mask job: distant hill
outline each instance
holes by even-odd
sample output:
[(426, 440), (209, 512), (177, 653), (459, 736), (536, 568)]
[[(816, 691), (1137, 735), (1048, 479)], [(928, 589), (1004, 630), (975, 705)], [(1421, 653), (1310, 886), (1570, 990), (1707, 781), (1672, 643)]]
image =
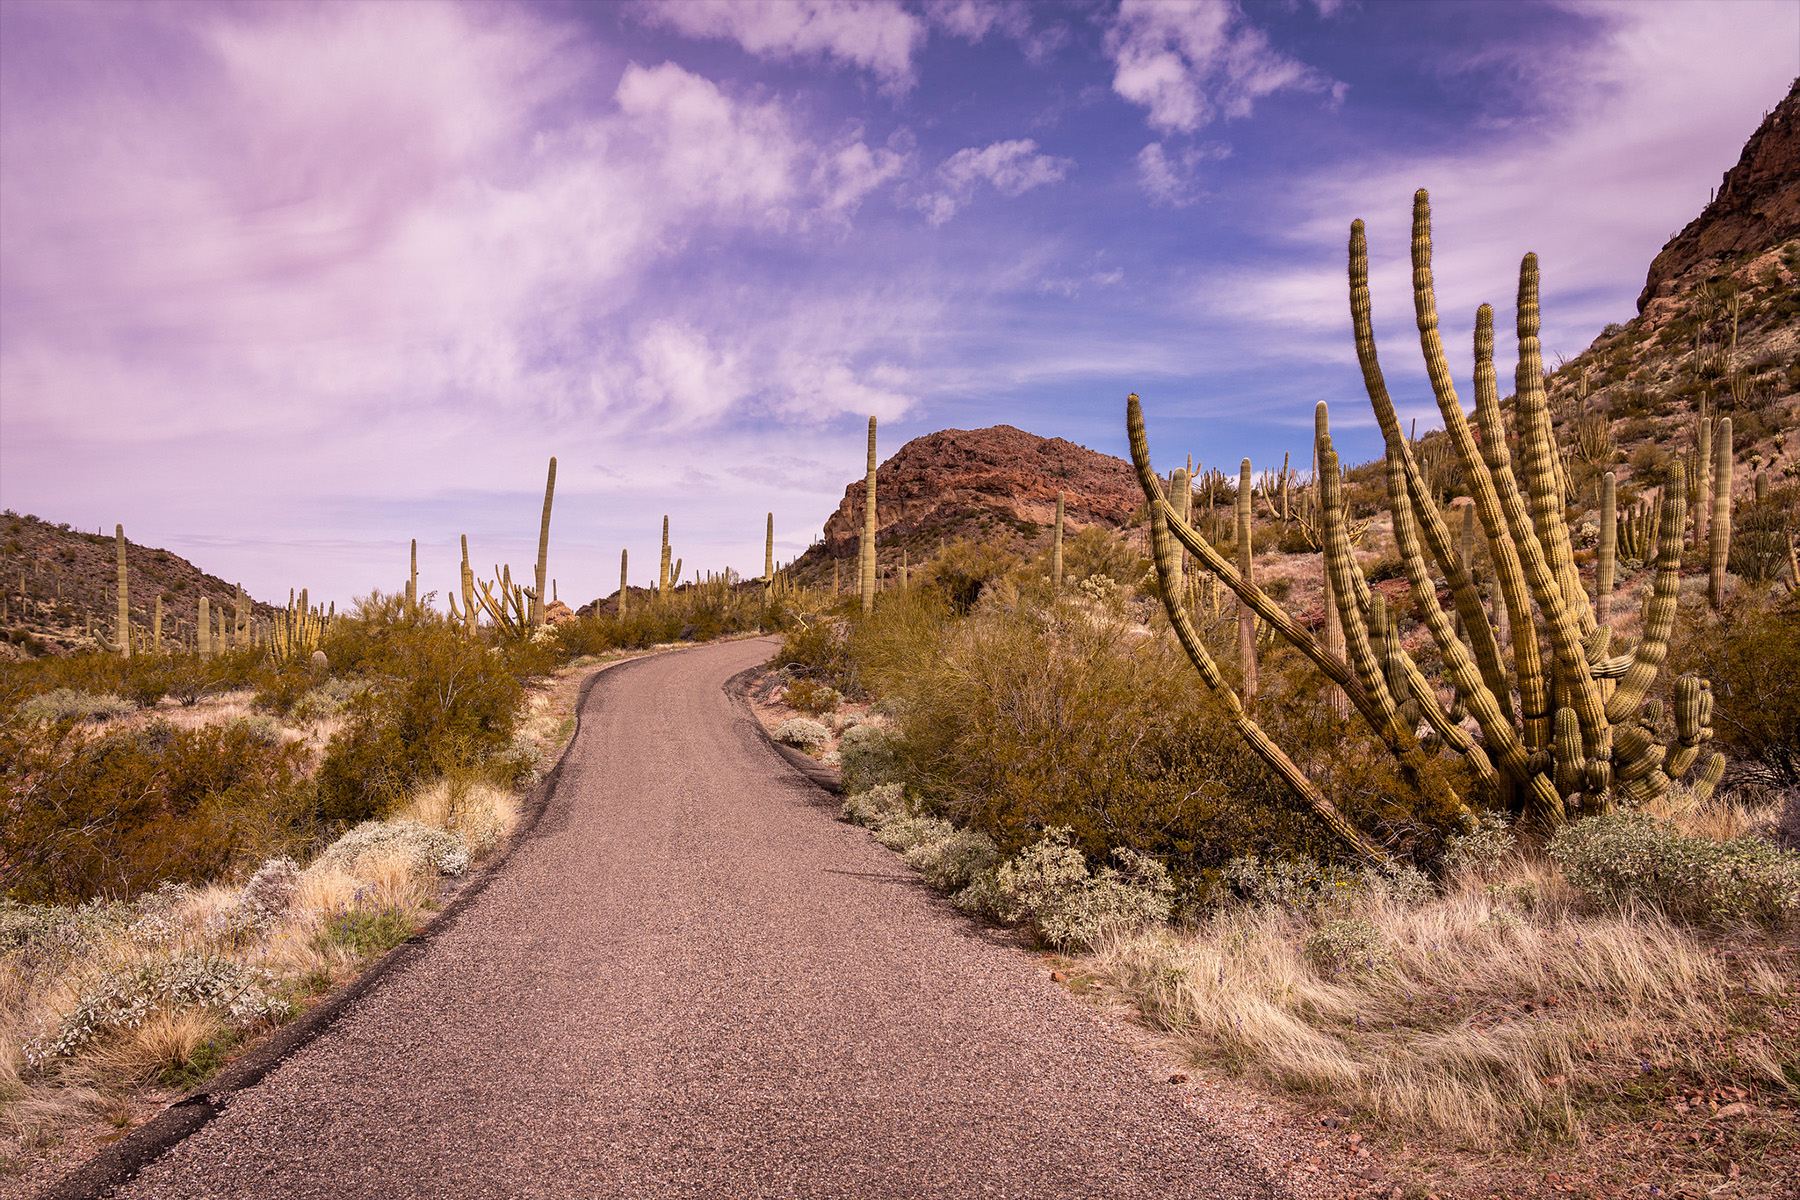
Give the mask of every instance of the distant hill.
[[(1094, 525), (1114, 529), (1127, 528), (1143, 499), (1131, 464), (1060, 438), (1045, 438), (1005, 424), (976, 430), (943, 430), (910, 440), (877, 468), (877, 560), (885, 573), (905, 561), (918, 566), (959, 536), (977, 539), (1026, 555), (1051, 541), (1058, 491), (1065, 492), (1065, 531), (1068, 536)], [(821, 539), (794, 563), (793, 573), (802, 582), (828, 582), (835, 562), (846, 587), (852, 586), (864, 511), (865, 480), (859, 478), (846, 487), (844, 498), (825, 524)]]
[[(0, 515), (0, 592), (5, 598), (5, 641), (0, 643), (0, 654), (18, 654), (27, 646), (56, 654), (95, 646), (87, 632), (89, 627), (111, 640), (116, 617), (116, 555), (114, 538), (7, 511)], [(164, 639), (194, 634), (200, 596), (229, 613), (236, 600), (236, 586), (206, 572), (170, 551), (127, 541), (127, 567), (129, 599), (134, 627), (149, 630), (159, 594), (164, 606)], [(270, 605), (251, 602), (256, 617), (267, 620), (275, 610)]]

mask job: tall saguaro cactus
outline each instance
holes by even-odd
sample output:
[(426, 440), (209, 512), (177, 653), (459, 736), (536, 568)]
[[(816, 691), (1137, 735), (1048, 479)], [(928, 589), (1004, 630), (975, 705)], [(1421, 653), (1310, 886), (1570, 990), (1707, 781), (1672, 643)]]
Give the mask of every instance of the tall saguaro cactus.
[(665, 514), (662, 520), (662, 537), (657, 596), (659, 600), (667, 595), (670, 585), (671, 551), (669, 537), (669, 516)]
[(1716, 611), (1723, 606), (1732, 524), (1731, 502), (1732, 492), (1732, 419), (1726, 416), (1719, 421), (1714, 453), (1713, 475), (1714, 485), (1709, 547), (1709, 602)]
[(208, 597), (203, 594), (198, 599), (197, 638), (197, 654), (203, 661), (212, 657), (212, 627)]
[[(1514, 634), (1510, 675), (1470, 571), (1470, 547), (1457, 547), (1394, 411), (1375, 351), (1362, 222), (1352, 225), (1349, 290), (1358, 357), (1386, 447), (1386, 481), (1396, 543), (1418, 615), (1428, 628), (1456, 697), (1449, 711), (1408, 654), (1388, 611), (1362, 575), (1351, 549), (1337, 459), (1321, 404), (1316, 428), (1321, 538), (1346, 642), (1343, 652), (1322, 645), (1174, 511), (1151, 468), (1140, 406), (1133, 395), (1126, 410), (1133, 458), (1154, 522), (1187, 547), (1253, 611), (1340, 688), (1376, 737), (1394, 756), (1425, 807), (1445, 816), (1468, 812), (1467, 799), (1437, 762), (1438, 751), (1458, 755), (1488, 798), (1554, 829), (1574, 807), (1588, 813), (1651, 799), (1689, 771), (1710, 734), (1706, 684), (1689, 676), (1678, 681), (1677, 743), (1660, 744), (1646, 696), (1663, 663), (1674, 623), (1687, 500), (1685, 474), (1677, 464), (1661, 497), (1654, 580), (1644, 600), (1641, 638), (1629, 653), (1609, 655), (1611, 633), (1575, 571), (1564, 513), (1565, 492), (1546, 401), (1538, 339), (1538, 272), (1534, 254), (1521, 264), (1518, 301), (1517, 438), (1521, 469), (1516, 477), (1494, 381), (1492, 311), (1484, 304), (1477, 313), (1474, 374), (1477, 435), (1458, 401), (1438, 333), (1427, 197), (1415, 197), (1412, 255), (1415, 310), (1429, 376), (1484, 532), (1503, 607)], [(1207, 685), (1218, 692), (1217, 672), (1181, 631), (1179, 609), (1168, 594), (1174, 556), (1156, 555), (1172, 623)], [(1226, 705), (1253, 748), (1291, 783), (1293, 764), (1240, 724), (1234, 695)], [(1713, 755), (1693, 786), (1704, 795), (1716, 784), (1723, 759)], [(1307, 786), (1293, 785), (1361, 853), (1366, 845), (1318, 806)], [(1433, 567), (1449, 586), (1456, 622), (1441, 608)], [(1471, 736), (1460, 723), (1464, 713), (1474, 718), (1480, 736)], [(1415, 725), (1421, 717), (1432, 733), (1422, 744)]]
[(129, 658), (133, 653), (130, 617), (126, 549), (127, 544), (121, 523), (115, 526), (115, 538), (117, 581), (117, 614), (116, 635), (120, 653)]
[(1064, 530), (1066, 499), (1066, 493), (1059, 489), (1055, 514), (1051, 562), (1051, 579), (1053, 587), (1060, 591), (1063, 584), (1064, 568)]
[(764, 580), (765, 584), (773, 584), (775, 571), (773, 553), (774, 543), (774, 528), (773, 515), (772, 511), (767, 514), (765, 540), (765, 561)]
[(460, 588), (463, 599), (463, 618), (466, 634), (473, 636), (476, 630), (478, 621), (477, 602), (475, 592), (475, 576), (470, 563), (467, 534), (463, 534), (461, 538)]
[(410, 544), (409, 574), (405, 594), (406, 612), (409, 617), (416, 616), (418, 605), (418, 594), (417, 581), (418, 577), (417, 554), (417, 539), (413, 538)]
[(541, 626), (546, 622), (547, 570), (547, 559), (553, 497), (556, 477), (557, 461), (553, 455), (549, 461), (547, 478), (541, 517), (535, 575), (535, 593), (532, 598), (532, 625)]
[[(1238, 494), (1236, 504), (1236, 523), (1237, 563), (1239, 574), (1246, 583), (1252, 582), (1253, 562), (1252, 499), (1253, 486), (1251, 459), (1245, 457), (1241, 462)], [(1254, 613), (1241, 599), (1238, 605), (1237, 639), (1240, 669), (1243, 681), (1244, 703), (1254, 709), (1258, 688)]]
[(629, 601), (628, 576), (628, 548), (622, 548), (619, 593), (619, 601), (617, 609), (617, 615), (622, 618), (627, 614)]
[(877, 524), (877, 419), (871, 414), (868, 425), (866, 477), (862, 536), (859, 548), (859, 583), (862, 611), (867, 614), (873, 611), (876, 586), (877, 562), (876, 550)]

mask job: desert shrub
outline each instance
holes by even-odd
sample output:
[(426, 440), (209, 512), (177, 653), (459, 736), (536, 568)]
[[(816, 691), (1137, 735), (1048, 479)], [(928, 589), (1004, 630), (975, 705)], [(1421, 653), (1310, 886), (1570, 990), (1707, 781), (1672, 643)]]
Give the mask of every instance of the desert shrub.
[(980, 874), (994, 867), (998, 859), (998, 851), (991, 839), (976, 831), (953, 829), (948, 835), (917, 844), (903, 854), (905, 861), (921, 873), (932, 887), (944, 892), (956, 892), (968, 887)]
[(1091, 873), (1083, 855), (1072, 843), (1069, 828), (1047, 830), (1042, 838), (973, 882), (963, 895), (974, 892), (994, 915), (1005, 921), (1027, 923), (1046, 944), (1062, 948), (1090, 948), (1109, 936), (1168, 919), (1174, 885), (1162, 863), (1125, 848), (1113, 851), (1121, 869), (1106, 867)]
[(110, 1031), (138, 1026), (153, 1014), (199, 1008), (210, 1010), (236, 1028), (287, 1019), (292, 1010), (288, 1002), (268, 992), (272, 980), (266, 973), (220, 957), (185, 956), (153, 959), (109, 971), (82, 989), (74, 1007), (52, 1028), (37, 1034), (24, 1044), (27, 1061), (39, 1065), (72, 1053)]
[(1020, 563), (1017, 557), (994, 543), (958, 537), (919, 571), (916, 582), (923, 589), (935, 592), (957, 613), (966, 614), (971, 610), (986, 588)]
[(898, 774), (897, 758), (887, 732), (879, 725), (863, 723), (846, 730), (840, 739), (838, 750), (845, 789), (851, 792), (862, 791), (892, 781)]
[(809, 625), (798, 626), (786, 632), (778, 661), (791, 676), (814, 679), (847, 686), (851, 675), (846, 623), (822, 617)]
[(15, 724), (0, 725), (0, 769), (12, 782), (12, 810), (0, 825), (0, 860), (8, 864), (7, 892), (17, 900), (72, 903), (100, 895), (123, 897), (151, 890), (163, 881), (212, 879), (248, 858), (254, 861), (311, 837), (311, 794), (304, 782), (304, 749), (297, 745), (271, 744), (256, 731), (236, 722), (183, 730), (161, 720), (136, 729), (115, 729), (96, 736), (70, 724), (35, 729)]
[(1717, 742), (1731, 757), (1731, 779), (1781, 787), (1800, 786), (1800, 597), (1792, 593), (1778, 603), (1770, 603), (1756, 590), (1747, 588), (1732, 597), (1720, 618), (1698, 613), (1680, 625), (1669, 656), (1672, 672), (1693, 672), (1710, 681), (1715, 704), (1712, 725)]
[(1671, 825), (1642, 814), (1620, 813), (1588, 818), (1560, 829), (1549, 845), (1549, 856), (1562, 867), (1569, 884), (1596, 901), (1612, 904), (1641, 903), (1656, 906), (1677, 919), (1702, 922), (1752, 921), (1777, 926), (1800, 915), (1800, 853), (1782, 850), (1756, 837), (1743, 837), (1727, 841), (1679, 834)]
[(901, 813), (891, 816), (874, 830), (875, 839), (888, 848), (904, 855), (923, 845), (952, 838), (957, 831), (954, 825), (940, 819), (922, 815)]
[(400, 860), (415, 874), (434, 872), (452, 876), (463, 874), (469, 868), (469, 851), (460, 838), (443, 830), (433, 829), (411, 818), (386, 822), (366, 821), (347, 832), (320, 854), (309, 869), (337, 869), (353, 875), (369, 860)]
[[(493, 764), (503, 770), (512, 745), (516, 711), (522, 696), (520, 679), (553, 666), (553, 654), (542, 646), (487, 647), (444, 621), (422, 620), (358, 630), (353, 644), (348, 633), (330, 652), (334, 663), (352, 663), (369, 686), (347, 703), (348, 722), (331, 740), (318, 774), (319, 815), (325, 820), (353, 822), (380, 816), (396, 808), (419, 783), (444, 774)], [(516, 777), (524, 767), (514, 762), (509, 770)]]
[(1392, 965), (1394, 955), (1380, 928), (1369, 920), (1358, 918), (1343, 918), (1325, 922), (1306, 937), (1303, 946), (1304, 957), (1316, 970), (1328, 974), (1366, 970), (1373, 971)]
[(856, 824), (876, 828), (895, 816), (907, 811), (903, 785), (894, 781), (850, 794), (843, 804), (842, 812), (843, 818)]
[(1404, 864), (1375, 864), (1353, 869), (1319, 863), (1304, 855), (1265, 860), (1251, 854), (1231, 860), (1221, 873), (1223, 880), (1249, 902), (1297, 911), (1319, 911), (1374, 899), (1412, 908), (1429, 901), (1436, 894), (1429, 879), (1415, 868)]
[(293, 860), (284, 856), (267, 860), (246, 883), (239, 897), (238, 906), (252, 915), (259, 924), (270, 925), (285, 917), (292, 907), (300, 886), (300, 868)]
[(1447, 840), (1444, 862), (1445, 869), (1452, 874), (1466, 871), (1484, 875), (1492, 874), (1510, 860), (1516, 851), (1516, 840), (1505, 814), (1485, 810), (1465, 832), (1450, 836)]
[(367, 688), (367, 682), (340, 678), (333, 678), (302, 693), (287, 712), (293, 720), (304, 722), (322, 720), (338, 715), (351, 700)]
[(1729, 570), (1748, 583), (1765, 583), (1787, 574), (1789, 539), (1800, 527), (1796, 514), (1800, 509), (1800, 487), (1790, 485), (1774, 490), (1763, 503), (1747, 505), (1733, 520), (1729, 560)]
[(842, 705), (843, 697), (835, 688), (804, 678), (794, 680), (787, 688), (785, 694), (786, 702), (790, 707), (817, 715), (834, 711)]
[(89, 721), (98, 722), (127, 715), (137, 710), (135, 704), (111, 693), (92, 694), (65, 687), (60, 687), (48, 692), (32, 697), (20, 705), (19, 712), (22, 718), (33, 721)]
[(1147, 563), (1128, 536), (1097, 525), (1082, 530), (1064, 541), (1064, 575), (1078, 579), (1104, 577), (1122, 584), (1142, 577)]
[(772, 736), (777, 742), (805, 750), (816, 749), (824, 745), (829, 736), (828, 730), (819, 722), (804, 718), (791, 718), (777, 727)]
[(331, 945), (344, 946), (357, 955), (381, 954), (407, 940), (418, 928), (412, 913), (403, 907), (395, 905), (360, 906), (354, 905), (333, 910), (325, 915), (314, 942), (322, 948)]

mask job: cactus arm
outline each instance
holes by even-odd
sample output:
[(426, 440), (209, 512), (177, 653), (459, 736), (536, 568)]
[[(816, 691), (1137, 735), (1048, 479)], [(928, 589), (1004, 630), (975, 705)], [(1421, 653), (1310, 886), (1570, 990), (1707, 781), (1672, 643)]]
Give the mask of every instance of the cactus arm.
[[(1236, 507), (1237, 564), (1241, 578), (1247, 582), (1253, 582), (1252, 467), (1250, 459), (1244, 458), (1241, 463), (1240, 478)], [(1242, 677), (1245, 703), (1254, 708), (1258, 689), (1254, 613), (1240, 597), (1238, 604), (1237, 640), (1240, 671)], [(1184, 492), (1188, 486), (1184, 473), (1182, 485)]]
[(1606, 719), (1618, 724), (1637, 710), (1657, 675), (1666, 656), (1678, 605), (1681, 552), (1686, 512), (1685, 471), (1679, 462), (1672, 464), (1668, 482), (1659, 501), (1661, 516), (1655, 575), (1650, 595), (1644, 600), (1642, 612), (1643, 633), (1633, 653), (1633, 661), (1605, 706)]
[(1709, 548), (1709, 600), (1715, 611), (1723, 607), (1731, 532), (1732, 460), (1732, 418), (1724, 417), (1719, 422), (1714, 448), (1712, 509)]
[(1614, 472), (1606, 471), (1602, 479), (1596, 573), (1596, 622), (1604, 628), (1610, 620), (1612, 596), (1616, 566), (1617, 524), (1616, 497), (1616, 477)]
[(1150, 513), (1152, 549), (1166, 612), (1181, 645), (1209, 690), (1222, 702), (1235, 729), (1248, 745), (1309, 805), (1322, 821), (1366, 860), (1386, 862), (1388, 855), (1359, 829), (1314, 785), (1291, 759), (1247, 713), (1192, 626), (1178, 592), (1179, 554), (1167, 523), (1173, 509), (1160, 494), (1160, 485), (1151, 474), (1146, 484)]
[[(1453, 603), (1466, 630), (1473, 656), (1489, 689), (1497, 696), (1511, 696), (1493, 627), (1466, 565), (1453, 548), (1451, 535), (1410, 452), (1404, 456), (1406, 483), (1425, 542), (1449, 585)], [(1352, 223), (1349, 250), (1350, 303), (1356, 351), (1366, 390), (1387, 444), (1403, 444), (1406, 440), (1384, 381), (1372, 328), (1372, 304), (1369, 286), (1366, 234), (1361, 220)], [(1415, 194), (1412, 251), (1415, 308), (1428, 374), (1448, 430), (1454, 417), (1462, 416), (1439, 333), (1430, 260), (1429, 204), (1424, 190)]]
[(873, 611), (877, 567), (876, 540), (878, 527), (877, 512), (877, 419), (871, 414), (868, 424), (864, 514), (861, 544), (859, 548), (859, 586), (862, 610), (865, 614)]

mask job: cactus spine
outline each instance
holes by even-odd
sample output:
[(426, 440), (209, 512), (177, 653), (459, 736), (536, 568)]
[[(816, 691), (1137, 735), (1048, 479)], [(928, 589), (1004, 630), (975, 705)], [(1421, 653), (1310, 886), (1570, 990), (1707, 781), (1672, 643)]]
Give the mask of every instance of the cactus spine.
[(1064, 571), (1064, 532), (1066, 493), (1060, 489), (1057, 496), (1051, 558), (1051, 578), (1053, 587), (1058, 590), (1062, 588)]
[(874, 605), (877, 563), (876, 548), (877, 524), (877, 419), (871, 414), (868, 424), (866, 478), (862, 536), (859, 549), (859, 583), (862, 610), (865, 614), (872, 612)]
[(1709, 602), (1716, 611), (1723, 607), (1731, 535), (1732, 461), (1732, 421), (1730, 417), (1720, 419), (1714, 452), (1712, 513), (1709, 549)]
[[(1248, 457), (1241, 461), (1236, 507), (1237, 566), (1240, 575), (1246, 584), (1253, 583), (1252, 487), (1252, 464)], [(1237, 638), (1239, 663), (1246, 706), (1254, 709), (1258, 688), (1254, 613), (1240, 597), (1238, 604)], [(1181, 490), (1188, 491), (1184, 475)]]

